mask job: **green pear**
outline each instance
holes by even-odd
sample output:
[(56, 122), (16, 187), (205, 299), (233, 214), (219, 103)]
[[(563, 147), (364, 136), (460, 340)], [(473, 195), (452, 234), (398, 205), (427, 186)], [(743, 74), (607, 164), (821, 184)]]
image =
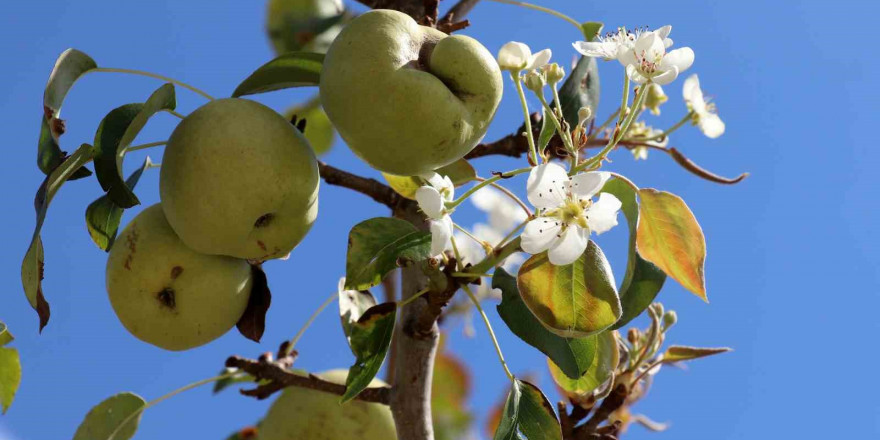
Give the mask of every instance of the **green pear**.
[[(295, 387), (289, 387), (283, 391), (271, 407), (260, 425), (258, 434), (259, 440), (335, 440), (346, 439), (369, 440), (395, 440), (397, 436), (392, 414), (388, 406), (377, 403), (370, 403), (354, 400), (340, 405), (340, 396), (319, 391)], [(340, 384), (345, 384), (348, 370), (338, 369), (316, 375), (325, 380)], [(374, 379), (369, 386), (375, 387), (387, 385), (380, 380)]]
[(451, 36), (432, 28), (419, 25), (405, 13), (388, 10), (373, 10), (359, 16), (350, 22), (337, 37), (326, 54), (320, 80), (320, 94), (324, 110), (350, 148), (365, 161), (382, 172), (405, 176), (427, 173), (456, 161), (473, 149), (483, 137), (496, 111), (502, 95), (502, 77), (497, 63), (491, 53), (475, 39), (460, 35)]
[(221, 336), (234, 326), (246, 309), (252, 284), (251, 268), (245, 260), (228, 257), (197, 253), (184, 245), (167, 222), (161, 206), (157, 204), (143, 210), (127, 225), (110, 251), (106, 269), (106, 285), (112, 307), (124, 327), (138, 339), (168, 350), (185, 350), (205, 344)]
[(340, 24), (335, 25), (316, 35), (314, 29), (321, 26), (321, 22), (341, 14), (344, 10), (342, 0), (269, 0), (267, 8), (266, 30), (277, 54), (293, 51), (301, 51), (325, 53), (332, 42), (342, 28)]
[(309, 230), (317, 215), (319, 178), (316, 158), (305, 137), (277, 112), (259, 103), (244, 99), (231, 98), (212, 101), (191, 113), (174, 130), (165, 149), (160, 175), (160, 198), (168, 221), (185, 245), (199, 252), (261, 261), (286, 255), (299, 243)]

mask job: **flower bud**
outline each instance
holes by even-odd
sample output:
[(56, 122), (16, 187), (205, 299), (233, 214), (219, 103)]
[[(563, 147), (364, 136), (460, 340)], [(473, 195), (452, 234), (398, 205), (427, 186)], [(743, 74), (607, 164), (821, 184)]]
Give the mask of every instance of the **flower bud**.
[(663, 325), (665, 329), (667, 329), (674, 325), (677, 321), (677, 315), (674, 310), (670, 310), (665, 313), (663, 317)]
[(639, 330), (635, 328), (630, 328), (627, 333), (627, 339), (631, 344), (635, 345), (641, 338), (641, 336)]
[(592, 109), (587, 106), (583, 106), (578, 111), (578, 126), (582, 126), (588, 121), (592, 118)]
[(525, 75), (525, 86), (530, 90), (536, 93), (542, 93), (543, 88), (546, 83), (545, 78), (543, 73), (536, 70), (534, 70)]
[(661, 86), (655, 83), (648, 84), (647, 96), (645, 98), (644, 107), (650, 110), (653, 115), (660, 115), (660, 106), (668, 100), (668, 98), (665, 94)]
[(565, 75), (564, 69), (556, 63), (552, 63), (544, 66), (542, 69), (545, 72), (547, 83), (551, 85), (551, 86), (557, 83), (563, 79)]
[(518, 42), (512, 41), (503, 45), (498, 54), (497, 59), (499, 66), (502, 70), (508, 70), (513, 72), (517, 72), (525, 68), (529, 63), (532, 56), (530, 48), (526, 44)]

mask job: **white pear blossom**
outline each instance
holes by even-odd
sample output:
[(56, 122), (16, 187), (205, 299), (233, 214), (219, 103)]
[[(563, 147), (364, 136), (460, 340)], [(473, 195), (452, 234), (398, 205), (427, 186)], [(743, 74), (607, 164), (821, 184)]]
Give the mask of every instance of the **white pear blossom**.
[(680, 73), (690, 68), (694, 61), (694, 51), (688, 47), (679, 48), (666, 52), (672, 44), (672, 40), (668, 38), (668, 34), (671, 30), (671, 26), (667, 26), (659, 30), (641, 33), (631, 46), (621, 46), (617, 59), (625, 66), (627, 74), (631, 80), (640, 85), (649, 81), (662, 85), (668, 84), (677, 78)]
[(422, 177), (429, 183), (417, 190), (415, 196), (420, 208), (430, 219), (430, 230), (432, 237), (431, 251), (432, 255), (440, 255), (449, 247), (454, 228), (453, 223), (444, 203), (454, 200), (454, 185), (449, 177), (434, 173), (431, 175)]
[[(648, 32), (646, 28), (637, 28), (630, 31), (624, 27), (619, 27), (616, 32), (609, 32), (602, 36), (597, 37), (598, 41), (592, 42), (580, 41), (573, 43), (575, 50), (585, 56), (592, 57), (599, 57), (607, 61), (618, 59), (623, 52), (632, 48), (637, 40), (643, 33)], [(671, 26), (667, 25), (654, 31), (662, 38), (666, 47), (672, 46), (673, 41), (667, 37), (671, 31)]]
[[(660, 147), (667, 147), (669, 140), (668, 136), (661, 138), (653, 139), (663, 133), (663, 131), (646, 124), (644, 121), (638, 121), (633, 123), (627, 133), (627, 140), (638, 142), (643, 142)], [(648, 155), (649, 146), (639, 145), (634, 147), (630, 150), (636, 160), (646, 160)], [(652, 139), (649, 141), (646, 139)]]
[(586, 249), (591, 231), (600, 234), (606, 232), (617, 224), (617, 214), (622, 205), (616, 197), (607, 193), (600, 193), (595, 203), (591, 200), (602, 188), (611, 175), (606, 172), (585, 172), (570, 178), (564, 168), (554, 163), (546, 163), (533, 168), (527, 181), (527, 192), (529, 201), (538, 209), (537, 218), (527, 224), (521, 237), (523, 250), (531, 254), (548, 251), (549, 261), (555, 265), (567, 265), (577, 260)]
[(494, 235), (497, 235), (498, 240), (493, 240), (488, 237), (479, 236), (494, 244), (515, 227), (525, 221), (527, 215), (520, 206), (499, 190), (491, 187), (484, 187), (477, 191), (470, 197), (470, 201), (480, 210), (487, 213), (488, 221), (487, 229), (491, 229)]
[(693, 112), (693, 121), (708, 138), (716, 138), (722, 135), (725, 130), (725, 124), (718, 115), (715, 104), (706, 99), (700, 87), (698, 76), (695, 73), (685, 80), (683, 88), (683, 96), (689, 110)]
[(501, 69), (516, 72), (523, 70), (532, 70), (542, 67), (548, 63), (551, 56), (551, 49), (545, 49), (533, 54), (530, 48), (526, 44), (519, 42), (511, 41), (502, 46), (497, 57), (497, 61)]

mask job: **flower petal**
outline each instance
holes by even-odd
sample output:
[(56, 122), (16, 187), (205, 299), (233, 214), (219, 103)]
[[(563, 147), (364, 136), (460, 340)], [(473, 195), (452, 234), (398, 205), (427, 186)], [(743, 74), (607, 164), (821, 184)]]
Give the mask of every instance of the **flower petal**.
[(591, 206), (587, 212), (587, 223), (591, 230), (597, 234), (602, 234), (618, 224), (617, 217), (618, 212), (623, 204), (614, 195), (607, 193), (600, 193), (597, 201)]
[(579, 41), (572, 44), (574, 45), (575, 50), (585, 56), (592, 57), (600, 57), (606, 60), (615, 59), (617, 56), (619, 44), (613, 41), (597, 42), (591, 42)]
[(699, 126), (702, 132), (709, 138), (716, 138), (722, 135), (725, 130), (725, 124), (716, 113), (706, 113), (699, 116)]
[(661, 85), (666, 85), (670, 83), (676, 79), (679, 74), (679, 70), (676, 66), (672, 66), (671, 68), (658, 75), (653, 77), (652, 80), (655, 83)]
[(595, 171), (593, 172), (584, 172), (572, 177), (571, 190), (572, 194), (576, 195), (581, 199), (589, 199), (599, 192), (611, 176), (610, 173), (606, 172)]
[(545, 49), (538, 52), (531, 56), (528, 64), (526, 69), (534, 69), (539, 68), (547, 64), (551, 57), (552, 53), (550, 49)]
[(700, 88), (699, 78), (697, 74), (691, 74), (684, 82), (682, 92), (684, 100), (688, 103), (692, 105), (694, 101), (704, 101), (702, 92)]
[(642, 84), (646, 82), (647, 78), (641, 74), (635, 64), (626, 65), (626, 72), (630, 79), (632, 81), (638, 84)]
[(570, 226), (563, 234), (561, 238), (550, 249), (548, 253), (549, 261), (555, 265), (566, 265), (571, 264), (577, 260), (585, 251), (589, 241), (589, 231), (575, 226)]
[(661, 69), (666, 70), (673, 66), (677, 67), (679, 72), (683, 72), (692, 66), (695, 58), (695, 55), (692, 49), (688, 47), (682, 47), (668, 52), (663, 58), (660, 64)]
[(554, 208), (563, 204), (570, 185), (570, 180), (564, 168), (557, 164), (553, 163), (547, 163), (534, 167), (531, 171), (527, 183), (527, 193), (528, 199), (536, 208)]
[(527, 224), (521, 236), (521, 246), (524, 251), (531, 254), (537, 254), (549, 249), (559, 238), (558, 235), (561, 229), (561, 225), (556, 219), (548, 217), (538, 217)]
[(436, 256), (441, 254), (450, 246), (450, 240), (453, 235), (453, 224), (450, 216), (447, 215), (438, 220), (430, 220), (430, 231), (432, 235), (431, 254)]
[(662, 39), (668, 39), (669, 34), (671, 33), (672, 27), (671, 25), (666, 25), (654, 31)]
[(444, 200), (439, 191), (435, 188), (431, 186), (422, 186), (415, 192), (415, 197), (421, 210), (429, 217), (433, 219), (438, 219), (443, 216), (444, 204)]

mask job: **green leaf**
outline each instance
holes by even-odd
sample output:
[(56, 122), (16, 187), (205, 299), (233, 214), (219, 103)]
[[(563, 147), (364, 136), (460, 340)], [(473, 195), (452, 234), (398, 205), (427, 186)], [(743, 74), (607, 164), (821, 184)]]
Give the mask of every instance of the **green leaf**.
[(74, 440), (109, 440), (111, 435), (114, 440), (127, 440), (132, 438), (136, 432), (146, 401), (138, 395), (129, 392), (125, 392), (113, 396), (103, 401), (91, 409), (75, 433)]
[[(105, 251), (109, 251), (115, 240), (124, 209), (116, 204), (110, 197), (109, 194), (104, 194), (89, 205), (86, 210), (85, 217), (88, 231), (94, 243), (101, 249)], [(133, 172), (126, 180), (125, 183), (129, 190), (133, 190), (144, 171), (153, 164), (148, 156), (141, 167)]]
[(12, 403), (21, 381), (21, 367), (18, 350), (11, 348), (5, 348), (0, 348), (0, 407), (2, 407), (2, 412), (4, 415)]
[(338, 301), (340, 318), (343, 330), (350, 347), (351, 345), (351, 339), (352, 328), (364, 313), (369, 309), (377, 305), (376, 300), (369, 291), (347, 290), (340, 286), (338, 293)]
[(588, 107), (592, 110), (592, 114), (596, 115), (599, 102), (600, 86), (597, 62), (595, 58), (582, 56), (577, 63), (560, 88), (559, 93), (563, 118), (573, 127), (578, 121), (578, 112), (581, 107)]
[(0, 322), (0, 347), (2, 347), (13, 341), (14, 339), (13, 335), (9, 331), (7, 326), (2, 322)]
[(346, 278), (345, 289), (365, 290), (380, 283), (387, 274), (398, 266), (398, 260), (402, 259), (417, 262), (430, 258), (431, 235), (427, 232), (417, 230), (411, 223), (396, 218), (380, 217), (366, 220), (354, 226), (349, 234), (346, 269)]
[(682, 199), (673, 194), (652, 189), (640, 189), (638, 193), (640, 198), (639, 211), (640, 219), (637, 232), (637, 249), (643, 258), (653, 263), (685, 288), (707, 302), (704, 271), (706, 252), (706, 244), (702, 230), (693, 214)]
[[(542, 109), (542, 124), (536, 147), (539, 153), (544, 151), (552, 138), (556, 133), (554, 124), (550, 121), (550, 117), (547, 113), (546, 109)], [(560, 95), (560, 100), (564, 99)]]
[(585, 398), (596, 389), (612, 377), (612, 374), (619, 364), (619, 349), (613, 331), (609, 330), (595, 336), (597, 344), (596, 349), (596, 355), (593, 359), (587, 371), (581, 376), (574, 379), (565, 374), (552, 360), (548, 358), (548, 366), (553, 380), (566, 396), (577, 401)]
[(529, 310), (521, 298), (516, 283), (516, 278), (507, 273), (503, 268), (496, 268), (492, 280), (492, 287), (502, 290), (502, 301), (497, 307), (498, 314), (515, 335), (528, 344), (536, 348), (553, 360), (566, 375), (575, 378), (582, 376), (593, 362), (596, 350), (596, 339), (595, 335), (584, 338), (564, 338), (546, 329)]
[(523, 301), (532, 313), (548, 330), (562, 337), (583, 337), (600, 332), (614, 324), (621, 317), (621, 307), (610, 266), (600, 248), (591, 240), (585, 251), (573, 264), (562, 266), (553, 265), (549, 260), (546, 252), (532, 256), (520, 267), (517, 284)]
[(668, 347), (663, 356), (663, 363), (671, 363), (696, 359), (699, 358), (706, 357), (731, 351), (732, 349), (727, 347), (711, 348), (706, 348), (675, 345)]
[(517, 379), (512, 384), (504, 408), (501, 421), (494, 435), (494, 440), (515, 440), (519, 439), (532, 440), (562, 440), (561, 428), (552, 406), (541, 390), (528, 382)]
[[(463, 185), (472, 181), (476, 180), (476, 171), (470, 163), (466, 159), (461, 159), (451, 164), (440, 168), (434, 171), (443, 176), (448, 176), (456, 187)], [(418, 188), (425, 185), (424, 181), (420, 177), (414, 176), (399, 176), (385, 173), (381, 173), (386, 180), (395, 192), (408, 199), (415, 200), (415, 193)]]
[(122, 163), (126, 150), (131, 144), (137, 135), (155, 113), (165, 110), (173, 110), (176, 106), (175, 90), (172, 84), (165, 84), (160, 87), (142, 104), (138, 103), (124, 105), (113, 110), (102, 120), (95, 135), (95, 172), (102, 187), (117, 206), (124, 208), (129, 208), (140, 203), (138, 199), (123, 179), (122, 174)]
[(346, 390), (341, 399), (341, 403), (348, 402), (369, 386), (381, 367), (390, 345), (395, 324), (397, 305), (392, 302), (377, 305), (367, 310), (351, 328), (351, 347), (356, 357), (355, 364), (350, 367), (346, 382)]
[(335, 139), (335, 129), (322, 107), (316, 102), (313, 105), (308, 103), (302, 107), (293, 108), (287, 111), (285, 115), (290, 121), (294, 116), (299, 120), (306, 119), (306, 126), (303, 134), (309, 142), (310, 145), (316, 155), (322, 155), (328, 152), (332, 146)]
[(21, 270), (22, 283), (27, 298), (32, 307), (37, 311), (40, 321), (40, 331), (48, 323), (50, 312), (48, 303), (44, 297), (41, 283), (44, 273), (44, 257), (40, 231), (45, 219), (50, 202), (63, 184), (94, 156), (93, 148), (87, 144), (83, 144), (80, 148), (67, 158), (47, 176), (38, 191), (35, 198), (36, 224), (31, 242), (23, 260)]
[[(216, 381), (212, 390), (212, 394), (217, 394), (227, 388), (240, 383), (249, 383), (256, 382), (256, 379), (250, 374), (243, 372), (239, 372), (232, 376)], [(221, 375), (229, 373), (236, 370), (228, 368), (224, 368), (220, 373)]]
[(585, 37), (586, 41), (594, 41), (598, 35), (601, 31), (604, 25), (602, 22), (585, 22), (581, 24), (582, 31)]
[(653, 264), (641, 257), (636, 246), (636, 237), (639, 220), (639, 207), (635, 190), (622, 179), (615, 178), (608, 181), (601, 191), (616, 196), (621, 202), (623, 212), (628, 224), (630, 233), (628, 259), (625, 275), (619, 290), (622, 309), (622, 316), (611, 329), (619, 329), (641, 314), (653, 301), (661, 289), (666, 279), (665, 273)]
[[(38, 167), (48, 176), (65, 158), (65, 153), (60, 149), (59, 138), (63, 131), (64, 121), (58, 118), (64, 100), (68, 92), (76, 81), (84, 74), (90, 70), (97, 68), (97, 63), (86, 54), (75, 49), (67, 49), (59, 56), (51, 73), (44, 92), (43, 103), (44, 110), (41, 122), (41, 130), (38, 145)], [(92, 173), (85, 168), (77, 170), (70, 180), (88, 176)]]
[(304, 52), (289, 52), (279, 56), (258, 68), (236, 88), (232, 95), (234, 97), (268, 92), (288, 88), (308, 86), (318, 86), (320, 79), (320, 75), (324, 58), (324, 54)]

